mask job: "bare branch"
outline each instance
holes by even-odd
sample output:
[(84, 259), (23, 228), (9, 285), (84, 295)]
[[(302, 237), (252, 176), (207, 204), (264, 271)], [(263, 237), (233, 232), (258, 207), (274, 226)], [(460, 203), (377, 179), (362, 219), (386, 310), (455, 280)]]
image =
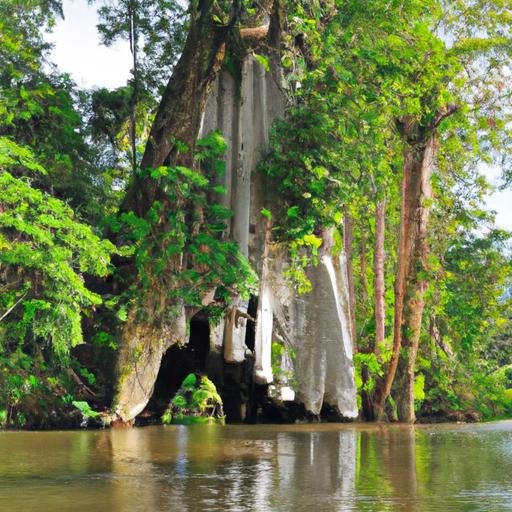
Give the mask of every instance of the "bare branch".
[(455, 104), (447, 104), (446, 107), (439, 111), (436, 116), (432, 124), (431, 129), (433, 129), (437, 128), (442, 121), (448, 117), (449, 117), (454, 114), (459, 110), (459, 106)]
[(16, 307), (25, 297), (27, 295), (28, 291), (27, 291), (7, 310), (0, 318), (0, 322), (10, 314)]

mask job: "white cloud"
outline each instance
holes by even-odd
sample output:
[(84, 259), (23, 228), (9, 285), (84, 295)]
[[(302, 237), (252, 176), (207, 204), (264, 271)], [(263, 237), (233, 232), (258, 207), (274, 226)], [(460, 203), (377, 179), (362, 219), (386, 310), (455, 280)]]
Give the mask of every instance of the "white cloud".
[(52, 34), (47, 35), (47, 40), (54, 44), (54, 48), (51, 54), (51, 61), (57, 65), (61, 72), (69, 73), (80, 87), (88, 88), (97, 87), (115, 88), (125, 84), (128, 78), (131, 67), (131, 57), (127, 41), (119, 42), (108, 48), (100, 44), (100, 39), (96, 27), (98, 20), (96, 9), (96, 5), (90, 6), (84, 1), (64, 0), (63, 4), (65, 20), (58, 20)]

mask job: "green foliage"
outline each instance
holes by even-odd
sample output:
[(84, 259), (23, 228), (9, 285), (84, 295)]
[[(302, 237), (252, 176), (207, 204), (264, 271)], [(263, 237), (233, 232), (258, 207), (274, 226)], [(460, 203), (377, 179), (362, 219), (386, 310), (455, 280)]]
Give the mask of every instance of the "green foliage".
[[(86, 288), (83, 277), (84, 272), (100, 276), (108, 274), (110, 257), (115, 248), (110, 242), (100, 240), (88, 226), (77, 221), (70, 207), (61, 201), (33, 188), (27, 180), (16, 178), (2, 166), (0, 170), (0, 244), (2, 248), (0, 256), (2, 287), (0, 294), (0, 304), (2, 315), (0, 334), (5, 343), (22, 341), (31, 335), (50, 343), (56, 353), (65, 358), (70, 348), (82, 341), (80, 318), (81, 311), (101, 302), (100, 297)], [(10, 142), (10, 158), (17, 153), (17, 148)], [(27, 149), (20, 148), (21, 158), (28, 159)]]
[[(0, 137), (0, 296), (0, 374), (0, 408), (7, 410), (6, 424), (22, 426), (45, 420), (54, 408), (64, 409), (62, 398), (74, 387), (59, 365), (70, 365), (70, 349), (83, 341), (82, 328), (82, 315), (101, 303), (101, 297), (87, 288), (84, 281), (84, 273), (99, 276), (107, 276), (114, 247), (110, 242), (99, 239), (90, 227), (80, 222), (67, 204), (33, 187), (28, 178), (16, 178), (8, 170), (13, 166), (26, 172), (44, 172), (29, 150), (6, 138)], [(82, 375), (90, 384), (94, 384), (95, 376), (83, 368)], [(41, 412), (41, 404), (46, 404), (48, 411)], [(40, 414), (39, 420), (33, 417)]]
[(191, 390), (191, 389), (195, 388), (197, 382), (197, 378), (195, 374), (189, 374), (184, 380), (182, 384), (182, 388), (183, 387), (187, 390)]
[(443, 334), (452, 345), (469, 352), (476, 344), (484, 339), (492, 324), (502, 325), (506, 324), (506, 316), (511, 302), (502, 299), (503, 291), (512, 270), (511, 261), (504, 255), (504, 245), (510, 234), (495, 229), (485, 235), (475, 235), (457, 236), (450, 245), (444, 256), (444, 268), (436, 273), (443, 287), (436, 287), (434, 294), (436, 299), (440, 301), (436, 304), (438, 313), (436, 317)]
[(339, 177), (344, 171), (337, 166), (334, 147), (333, 123), (326, 111), (297, 107), (291, 110), (286, 121), (277, 121), (273, 129), (271, 141), (271, 152), (259, 167), (275, 186), (280, 200), (264, 211), (278, 220), (274, 235), (280, 240), (291, 241), (304, 245), (304, 237), (313, 236), (317, 228), (338, 224), (341, 218), (341, 209), (349, 194), (350, 184), (346, 179), (342, 181)]
[(96, 418), (101, 415), (100, 414), (99, 412), (93, 410), (90, 406), (88, 402), (84, 401), (72, 401), (72, 405), (79, 410), (82, 415), (84, 419)]
[[(438, 251), (441, 245), (445, 252), (442, 258), (442, 265), (434, 261), (432, 268), (436, 284), (429, 292), (426, 312), (432, 337), (423, 345), (424, 358), (430, 362), (425, 375), (425, 400), (419, 412), (428, 415), (444, 411), (474, 410), (486, 418), (511, 412), (503, 395), (509, 385), (505, 372), (501, 373), (497, 368), (507, 368), (512, 356), (509, 337), (511, 310), (511, 304), (508, 292), (511, 264), (507, 251), (508, 234), (498, 230), (490, 230), (486, 233), (465, 232), (447, 230), (444, 238), (439, 233), (440, 226), (433, 224), (436, 231), (434, 246)], [(457, 215), (464, 213), (462, 220), (466, 225), (476, 225), (479, 219), (467, 207), (462, 211), (456, 208)], [(443, 229), (462, 222), (452, 217), (453, 213), (442, 215)]]
[(270, 72), (270, 64), (269, 59), (267, 56), (254, 53), (253, 55), (255, 59), (265, 70), (265, 71)]
[[(362, 394), (372, 395), (375, 389), (377, 381), (384, 376), (383, 362), (383, 358), (379, 359), (374, 352), (358, 352), (354, 354), (354, 374), (357, 393), (357, 404), (360, 409), (362, 405)], [(391, 354), (389, 350), (385, 355), (384, 360), (388, 360)]]
[(263, 208), (261, 211), (261, 213), (266, 219), (271, 220), (272, 218), (272, 214), (269, 209)]
[(91, 338), (91, 342), (96, 345), (103, 346), (115, 351), (118, 347), (118, 343), (112, 335), (107, 332), (103, 331), (99, 331)]
[(31, 428), (46, 428), (57, 425), (63, 426), (67, 424), (77, 426), (72, 420), (71, 393), (73, 392), (74, 384), (66, 371), (54, 358), (48, 357), (33, 343), (26, 352), (19, 346), (12, 350), (7, 350), (4, 346), (0, 351), (0, 427)]
[(425, 375), (420, 373), (421, 374), (417, 374), (414, 382), (414, 386), (413, 393), (415, 405), (415, 410), (419, 410), (423, 401), (426, 397), (424, 388), (425, 384)]
[(473, 374), (475, 398), (472, 406), (481, 414), (484, 419), (490, 419), (494, 417), (506, 415), (512, 417), (512, 403), (510, 399), (510, 392), (506, 389), (503, 376), (496, 372), (489, 375), (484, 375), (478, 371)]
[[(87, 120), (90, 115), (86, 92), (76, 90), (75, 85), (67, 75), (60, 74), (48, 61), (48, 50), (50, 46), (43, 37), (43, 32), (50, 30), (55, 22), (55, 17), (62, 15), (60, 1), (48, 0), (35, 1), (29, 0), (9, 1), (0, 2), (0, 60), (2, 64), (0, 71), (0, 137), (7, 137), (11, 141), (23, 147), (27, 146), (36, 158), (37, 164), (45, 168), (46, 172), (35, 175), (31, 172), (32, 185), (64, 200), (80, 215), (97, 221), (102, 214), (111, 210), (118, 198), (118, 192), (110, 188), (113, 177), (106, 165), (102, 148), (92, 144), (88, 136)], [(27, 162), (22, 159), (19, 166), (16, 162), (4, 162), (15, 177), (27, 174)]]
[[(139, 277), (139, 284), (147, 291), (156, 285), (164, 287), (167, 291), (170, 304), (182, 303), (192, 306), (202, 306), (203, 296), (212, 289), (217, 289), (217, 298), (225, 304), (234, 294), (246, 297), (255, 290), (257, 278), (248, 261), (240, 252), (236, 243), (223, 238), (227, 223), (233, 212), (212, 201), (215, 194), (215, 178), (224, 171), (224, 163), (218, 160), (227, 147), (220, 133), (213, 132), (198, 142), (196, 158), (201, 162), (202, 173), (182, 166), (157, 168), (144, 171), (146, 178), (155, 181), (162, 193), (162, 197), (154, 203), (143, 219), (133, 212), (123, 213), (115, 227), (126, 238), (130, 239), (135, 249), (135, 261)], [(217, 312), (214, 303), (211, 312), (214, 317)]]
[(132, 177), (133, 170), (132, 123), (134, 123), (136, 136), (135, 147), (137, 160), (140, 159), (143, 148), (141, 137), (146, 136), (149, 128), (149, 119), (151, 115), (148, 111), (154, 104), (153, 98), (149, 98), (148, 95), (139, 91), (137, 105), (133, 104), (135, 91), (132, 85), (126, 85), (113, 90), (100, 88), (83, 95), (83, 107), (88, 116), (87, 131), (90, 135), (96, 149), (101, 155), (100, 165), (106, 167), (102, 174), (105, 188), (111, 187), (114, 196), (118, 201), (122, 198), (122, 194)]
[(163, 424), (168, 424), (172, 423), (177, 424), (214, 423), (223, 422), (224, 418), (222, 406), (222, 400), (216, 389), (212, 381), (205, 376), (198, 377), (194, 374), (189, 374), (184, 380), (180, 389), (172, 399), (168, 408), (161, 417)]
[(188, 18), (187, 12), (182, 2), (174, 0), (159, 0), (155, 1), (141, 0), (120, 0), (109, 4), (102, 5), (98, 11), (101, 21), (98, 28), (104, 44), (109, 46), (119, 39), (132, 40), (132, 46), (137, 52), (138, 69), (136, 78), (139, 89), (151, 91), (152, 96), (162, 92), (161, 88), (165, 85), (180, 54), (185, 41), (186, 33), (184, 26)]
[[(489, 15), (470, 2), (414, 1), (392, 5), (385, 1), (351, 1), (333, 4), (297, 3), (289, 10), (289, 22), (293, 36), (284, 42), (288, 84), (298, 102), (288, 119), (276, 125), (270, 154), (262, 168), (279, 197), (270, 199), (275, 239), (287, 244), (293, 261), (289, 272), (303, 292), (309, 288), (303, 269), (316, 258), (297, 242), (306, 234), (317, 234), (340, 223), (342, 210), (349, 213), (354, 222), (353, 269), (356, 285), (358, 344), (364, 354), (355, 356), (359, 388), (373, 388), (376, 374), (385, 360), (378, 362), (372, 301), (374, 275), (371, 266), (375, 206), (384, 196), (387, 200), (386, 267), (386, 328), (393, 330), (393, 276), (396, 271), (396, 233), (400, 212), (398, 181), (403, 149), (416, 146), (428, 132), (436, 136), (438, 149), (434, 200), (426, 205), (435, 211), (431, 239), (433, 253), (421, 276), (437, 283), (427, 295), (427, 318), (423, 326), (423, 340), (436, 341), (455, 353), (455, 361), (434, 357), (431, 367), (422, 367), (416, 390), (417, 406), (425, 410), (437, 400), (438, 407), (475, 407), (475, 400), (496, 401), (498, 394), (477, 383), (497, 366), (511, 360), (502, 329), (510, 323), (510, 307), (503, 294), (511, 267), (502, 244), (509, 236), (492, 229), (492, 219), (480, 205), (487, 184), (474, 170), (478, 163), (494, 161), (505, 170), (510, 166), (510, 111), (503, 101), (503, 84), (509, 80), (510, 22), (510, 4), (501, 2), (487, 2)], [(487, 361), (494, 342), (501, 337), (500, 360)], [(436, 120), (456, 105), (459, 111), (436, 125)], [(368, 376), (363, 382), (361, 370)]]
[(172, 420), (172, 416), (171, 411), (170, 409), (167, 409), (163, 414), (161, 418), (162, 423), (166, 425), (171, 424)]
[[(418, 144), (430, 129), (436, 135), (437, 151), (430, 231), (431, 256), (421, 276), (436, 284), (427, 291), (415, 393), (420, 415), (474, 409), (486, 417), (511, 412), (509, 367), (512, 357), (509, 235), (494, 228), (481, 202), (489, 187), (474, 169), (482, 163), (498, 163), (510, 179), (512, 127), (506, 86), (510, 77), (510, 6), (508, 2), (428, 1), (349, 0), (342, 2), (287, 2), (281, 59), (291, 106), (272, 130), (269, 153), (260, 166), (269, 195), (261, 213), (272, 227), (273, 240), (287, 246), (291, 263), (286, 272), (300, 293), (311, 290), (305, 268), (317, 262), (326, 230), (334, 229), (334, 251), (342, 250), (341, 223), (347, 214), (354, 222), (353, 264), (359, 353), (355, 357), (357, 389), (371, 396), (390, 359), (390, 339), (376, 348), (372, 300), (376, 205), (386, 198), (386, 329), (392, 329), (403, 149)], [(82, 323), (103, 301), (85, 285), (85, 274), (103, 277), (109, 272), (112, 252), (133, 258), (138, 283), (124, 296), (106, 295), (103, 306), (116, 322), (125, 322), (133, 302), (157, 289), (165, 291), (168, 308), (154, 314), (169, 315), (176, 304), (200, 308), (214, 289), (216, 294), (208, 309), (210, 319), (218, 318), (234, 295), (248, 296), (256, 288), (256, 276), (234, 242), (224, 236), (232, 214), (218, 202), (226, 143), (216, 131), (196, 143), (194, 164), (141, 170), (133, 177), (157, 103), (155, 98), (182, 50), (188, 16), (200, 6), (193, 1), (187, 14), (179, 1), (120, 0), (100, 8), (100, 31), (106, 45), (120, 38), (130, 39), (134, 60), (133, 77), (126, 86), (113, 90), (77, 91), (70, 78), (45, 69), (48, 46), (42, 35), (61, 13), (59, 1), (0, 1), (0, 313), (0, 426), (38, 426), (31, 411), (51, 411), (78, 404), (83, 413), (93, 411), (86, 403), (73, 399), (73, 384), (64, 370), (71, 362), (70, 349), (83, 340)], [(221, 403), (212, 382), (190, 375), (172, 401), (163, 421), (210, 422), (211, 407)], [(136, 179), (155, 192), (143, 214), (115, 212), (130, 179)], [(92, 333), (92, 343), (113, 352), (118, 346), (110, 325)], [(210, 20), (221, 29), (228, 21), (234, 3), (214, 1)], [(116, 249), (83, 220), (109, 227), (127, 247)], [(271, 360), (277, 377), (286, 348), (273, 343)], [(91, 386), (102, 376), (77, 367), (76, 372)], [(436, 118), (454, 104), (459, 111), (436, 125)], [(250, 19), (258, 14), (254, 1), (241, 3)], [(240, 66), (230, 55), (225, 65), (240, 79)], [(269, 58), (255, 53), (255, 59), (269, 72)], [(174, 139), (179, 154), (190, 150)]]
[[(383, 376), (383, 372), (382, 365), (375, 353), (367, 353), (359, 352), (354, 355), (355, 376), (357, 389), (360, 391), (372, 392), (375, 387), (376, 379)], [(370, 377), (364, 382), (362, 376), (363, 369), (366, 369)]]
[(178, 408), (185, 408), (187, 405), (187, 401), (184, 396), (178, 395), (177, 395), (172, 399), (171, 404), (172, 406)]
[(294, 373), (292, 369), (283, 369), (283, 358), (289, 361), (293, 364), (297, 355), (293, 349), (278, 342), (273, 341), (271, 347), (271, 359), (272, 373), (275, 380), (279, 383), (288, 385), (293, 388), (296, 385)]
[(89, 385), (94, 385), (96, 381), (96, 376), (91, 372), (85, 368), (81, 368), (80, 370), (80, 374), (85, 380)]
[(46, 170), (34, 160), (32, 153), (28, 148), (20, 146), (9, 139), (5, 137), (0, 137), (0, 167), (5, 168), (12, 167), (16, 168), (21, 167), (34, 172), (38, 172), (42, 174), (47, 174)]

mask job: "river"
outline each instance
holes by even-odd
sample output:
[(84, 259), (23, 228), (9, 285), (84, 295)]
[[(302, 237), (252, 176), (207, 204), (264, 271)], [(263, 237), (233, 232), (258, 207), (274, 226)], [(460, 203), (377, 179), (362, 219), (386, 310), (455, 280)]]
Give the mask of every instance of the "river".
[(486, 424), (420, 426), (351, 424), (227, 426), (166, 426), (119, 430), (90, 431), (0, 432), (0, 511), (68, 511), (145, 512), (168, 511), (184, 512), (207, 511), (309, 512), (350, 511), (512, 511), (512, 420)]

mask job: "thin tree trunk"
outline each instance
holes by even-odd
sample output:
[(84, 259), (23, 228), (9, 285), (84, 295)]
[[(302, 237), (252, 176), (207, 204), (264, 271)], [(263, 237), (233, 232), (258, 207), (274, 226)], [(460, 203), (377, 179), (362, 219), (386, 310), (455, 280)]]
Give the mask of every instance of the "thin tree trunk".
[(426, 237), (431, 193), (430, 180), (435, 154), (435, 138), (431, 134), (425, 143), (407, 144), (404, 154), (404, 166), (401, 196), (401, 217), (398, 256), (398, 265), (395, 286), (393, 353), (386, 375), (376, 392), (375, 409), (375, 418), (383, 419), (385, 402), (389, 395), (400, 363), (400, 381), (397, 394), (398, 417), (400, 421), (411, 422), (415, 421), (413, 392), (414, 384), (414, 374), (424, 303), (424, 295), (427, 285), (421, 271), (426, 265), (428, 250)]
[(361, 297), (360, 301), (364, 311), (366, 311), (368, 300), (368, 290), (367, 269), (367, 265), (368, 261), (367, 256), (367, 242), (366, 233), (362, 231), (361, 235), (360, 246), (360, 262), (361, 286)]
[[(386, 308), (385, 299), (384, 265), (385, 259), (384, 246), (386, 222), (386, 202), (384, 198), (383, 200), (377, 203), (375, 211), (375, 244), (373, 254), (373, 273), (374, 277), (373, 281), (374, 287), (373, 297), (374, 301), (375, 335), (373, 348), (373, 352), (378, 359), (380, 355), (380, 345), (384, 340), (386, 334), (385, 329)], [(364, 391), (362, 394), (364, 417), (369, 420), (375, 419), (374, 400), (373, 392), (368, 392)], [(368, 369), (364, 366), (362, 374), (363, 381), (366, 385), (370, 376)]]
[[(369, 350), (374, 353), (378, 359), (380, 355), (379, 345), (385, 340), (385, 275), (384, 271), (385, 257), (384, 243), (385, 241), (385, 223), (386, 201), (382, 200), (376, 204), (375, 219), (375, 239), (373, 264), (374, 276), (374, 307), (375, 329), (375, 337), (373, 345)], [(362, 391), (362, 403), (364, 416), (367, 420), (371, 420), (375, 419), (374, 400), (373, 392)], [(370, 378), (370, 374), (367, 367), (363, 367), (362, 374), (363, 383), (366, 384)]]
[(458, 111), (458, 105), (448, 104), (438, 112), (430, 124), (424, 126), (418, 125), (413, 118), (404, 118), (397, 120), (397, 127), (401, 134), (404, 142), (404, 162), (401, 195), (401, 217), (399, 241), (397, 272), (395, 284), (394, 328), (393, 337), (393, 353), (386, 375), (377, 388), (374, 409), (376, 419), (383, 419), (385, 402), (390, 394), (398, 368), (398, 381), (396, 387), (396, 397), (398, 420), (406, 422), (415, 422), (414, 403), (414, 376), (424, 305), (424, 294), (428, 284), (424, 271), (427, 265), (428, 250), (427, 237), (428, 220), (432, 193), (430, 181), (436, 154), (436, 132), (439, 125), (443, 120)]
[(349, 213), (345, 212), (343, 223), (343, 242), (346, 255), (348, 291), (349, 299), (350, 329), (351, 340), (352, 342), (353, 353), (357, 352), (356, 329), (355, 302), (355, 292), (353, 264), (353, 221)]
[(132, 169), (133, 176), (135, 175), (137, 168), (136, 139), (136, 115), (138, 100), (139, 75), (137, 54), (138, 48), (138, 39), (136, 15), (136, 9), (133, 4), (133, 1), (130, 1), (128, 7), (129, 29), (129, 38), (130, 50), (132, 54), (133, 88), (131, 101), (130, 122), (130, 133)]
[(379, 345), (385, 340), (385, 274), (384, 270), (385, 260), (385, 250), (384, 246), (385, 240), (385, 223), (386, 201), (382, 200), (376, 205), (375, 220), (375, 236), (374, 259), (374, 291), (375, 339), (374, 354), (379, 355)]

